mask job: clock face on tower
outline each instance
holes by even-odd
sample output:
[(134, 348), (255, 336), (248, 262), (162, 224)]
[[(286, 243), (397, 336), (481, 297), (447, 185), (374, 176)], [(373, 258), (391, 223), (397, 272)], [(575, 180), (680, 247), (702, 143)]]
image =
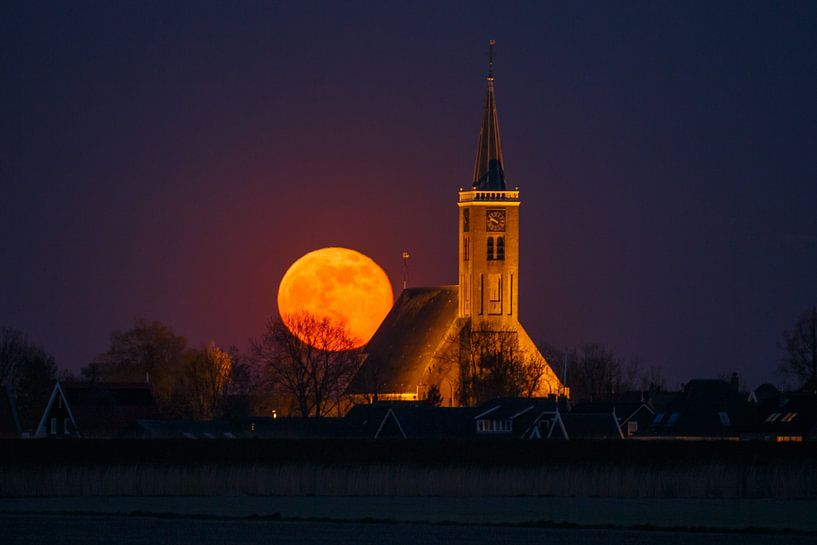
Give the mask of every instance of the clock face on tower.
[(505, 210), (488, 210), (486, 215), (487, 227), (487, 231), (492, 232), (505, 232)]

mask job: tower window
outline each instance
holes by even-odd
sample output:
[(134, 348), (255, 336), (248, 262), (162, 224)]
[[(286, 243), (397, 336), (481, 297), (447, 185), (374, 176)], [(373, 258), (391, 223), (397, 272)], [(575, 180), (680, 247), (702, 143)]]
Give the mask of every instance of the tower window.
[(494, 258), (494, 242), (493, 237), (488, 237), (487, 240), (487, 260), (493, 260)]
[(497, 238), (496, 247), (496, 260), (504, 260), (505, 256), (505, 246), (504, 237), (501, 236)]
[(468, 237), (463, 237), (463, 260), (465, 261), (469, 260), (469, 241)]

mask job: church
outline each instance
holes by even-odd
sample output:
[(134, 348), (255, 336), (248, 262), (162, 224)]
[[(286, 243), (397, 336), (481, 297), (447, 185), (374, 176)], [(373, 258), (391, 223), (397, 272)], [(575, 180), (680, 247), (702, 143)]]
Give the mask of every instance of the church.
[(392, 309), (363, 351), (361, 368), (350, 384), (349, 393), (369, 400), (424, 400), (435, 385), (445, 406), (465, 405), (474, 401), (474, 384), (486, 373), (500, 374), (510, 365), (533, 369), (533, 378), (527, 381), (525, 396), (570, 395), (567, 390), (535, 345), (519, 321), (519, 228), (520, 190), (506, 186), (494, 90), (493, 59), (492, 54), (487, 79), (487, 91), (471, 188), (458, 190), (458, 285), (404, 289)]

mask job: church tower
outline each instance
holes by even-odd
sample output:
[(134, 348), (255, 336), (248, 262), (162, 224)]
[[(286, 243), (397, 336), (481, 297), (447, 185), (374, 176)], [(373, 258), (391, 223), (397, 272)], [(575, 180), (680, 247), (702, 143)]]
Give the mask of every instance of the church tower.
[(520, 203), (518, 188), (508, 189), (506, 184), (494, 90), (493, 61), (493, 41), (491, 41), (487, 90), (471, 188), (460, 189), (458, 201), (459, 215), (459, 318), (469, 318), (474, 330), (513, 330), (518, 322), (519, 210)]
[(510, 363), (512, 358), (537, 376), (532, 396), (569, 395), (569, 389), (563, 385), (519, 321), (518, 307), (519, 235), (519, 190), (515, 187), (509, 189), (506, 184), (494, 89), (492, 40), (487, 81), (487, 91), (471, 187), (458, 191), (459, 285), (405, 289), (375, 334), (363, 350), (361, 367), (347, 390), (350, 394), (363, 396), (360, 400), (423, 400), (433, 385), (442, 396), (444, 405), (455, 406), (476, 402), (475, 381), (492, 376), (491, 362)]

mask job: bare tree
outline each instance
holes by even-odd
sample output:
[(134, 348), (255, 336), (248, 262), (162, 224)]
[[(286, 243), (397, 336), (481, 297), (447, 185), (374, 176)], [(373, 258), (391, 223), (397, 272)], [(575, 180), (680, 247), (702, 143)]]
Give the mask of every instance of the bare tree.
[(529, 354), (519, 348), (518, 332), (511, 330), (473, 330), (466, 325), (460, 331), (457, 339), (460, 386), (460, 403), (466, 405), (475, 405), (496, 397), (515, 397), (522, 396), (531, 397), (540, 392), (543, 378), (549, 373), (549, 366), (546, 360), (537, 354)]
[(784, 331), (783, 336), (783, 342), (780, 346), (785, 352), (780, 362), (778, 369), (781, 374), (797, 381), (801, 387), (813, 391), (817, 391), (817, 307), (813, 307), (800, 315), (793, 329)]
[(542, 382), (550, 370), (550, 367), (545, 358), (537, 354), (526, 356), (524, 363), (521, 367), (523, 394), (526, 397), (532, 397), (538, 393), (542, 386)]
[(302, 417), (317, 417), (326, 416), (339, 407), (349, 382), (357, 369), (359, 360), (354, 341), (345, 330), (326, 319), (320, 319), (306, 313), (286, 316), (286, 325), (280, 319), (270, 319), (261, 338), (251, 340), (251, 349), (254, 359), (267, 369), (271, 384), (296, 400), (298, 411)]
[(589, 343), (584, 346), (580, 355), (574, 351), (569, 359), (568, 372), (568, 382), (574, 399), (585, 399), (594, 400), (610, 398), (615, 392), (622, 390), (622, 361), (603, 345), (596, 343)]

